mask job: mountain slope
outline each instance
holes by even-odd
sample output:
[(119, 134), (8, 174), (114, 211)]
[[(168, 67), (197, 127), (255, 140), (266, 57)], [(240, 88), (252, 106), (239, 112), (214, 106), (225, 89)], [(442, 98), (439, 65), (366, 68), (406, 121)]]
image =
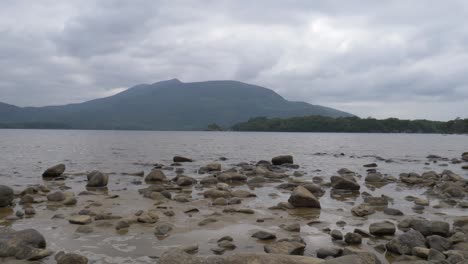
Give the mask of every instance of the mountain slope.
[(209, 123), (216, 123), (222, 126), (230, 126), (236, 123), (260, 116), (271, 117), (287, 117), (311, 115), (320, 115), (334, 117), (353, 116), (350, 114), (326, 107), (299, 102), (289, 102), (273, 91), (262, 87), (235, 81), (215, 81), (184, 83), (176, 79), (149, 84), (138, 85), (113, 96), (97, 99), (82, 103), (57, 106), (19, 108), (5, 104), (0, 104), (0, 123), (17, 123), (38, 122), (63, 124), (70, 128), (89, 129), (141, 129), (164, 130), (198, 130), (205, 129)]

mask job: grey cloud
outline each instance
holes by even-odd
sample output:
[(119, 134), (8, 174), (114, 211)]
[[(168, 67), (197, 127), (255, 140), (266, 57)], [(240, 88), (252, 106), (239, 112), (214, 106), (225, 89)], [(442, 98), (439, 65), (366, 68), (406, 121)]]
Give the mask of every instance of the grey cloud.
[(308, 1), (304, 0), (276, 1), (231, 1), (227, 0), (189, 1), (106, 0), (93, 2), (81, 1), (31, 1), (0, 1), (0, 101), (22, 105), (44, 105), (77, 102), (96, 98), (141, 83), (148, 83), (176, 77), (184, 81), (195, 81), (215, 79), (234, 79), (270, 87), (288, 99), (331, 106), (363, 116), (448, 119), (468, 114), (468, 17), (468, 4), (464, 1), (339, 1)]

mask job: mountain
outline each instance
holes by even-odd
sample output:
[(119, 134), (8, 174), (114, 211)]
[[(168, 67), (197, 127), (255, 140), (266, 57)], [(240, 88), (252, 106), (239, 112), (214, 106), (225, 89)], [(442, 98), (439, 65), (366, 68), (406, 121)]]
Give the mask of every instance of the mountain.
[(0, 123), (5, 127), (33, 127), (37, 125), (41, 126), (53, 124), (57, 127), (80, 129), (131, 129), (154, 130), (203, 130), (210, 124), (214, 123), (224, 127), (228, 127), (236, 123), (248, 120), (253, 117), (287, 117), (313, 115), (319, 115), (333, 117), (349, 117), (354, 115), (330, 108), (301, 102), (292, 102), (286, 100), (272, 90), (258, 86), (235, 81), (212, 81), (185, 83), (175, 79), (149, 84), (138, 85), (112, 96), (80, 103), (57, 106), (35, 107), (26, 107), (22, 108), (11, 105), (0, 103)]

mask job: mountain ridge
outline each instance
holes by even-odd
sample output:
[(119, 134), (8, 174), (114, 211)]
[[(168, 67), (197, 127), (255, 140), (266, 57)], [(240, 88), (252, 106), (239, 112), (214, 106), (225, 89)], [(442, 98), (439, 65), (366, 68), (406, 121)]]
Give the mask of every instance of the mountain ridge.
[(250, 118), (261, 116), (270, 117), (286, 117), (310, 115), (320, 115), (334, 117), (354, 116), (332, 108), (300, 102), (289, 101), (270, 89), (263, 87), (232, 80), (221, 80), (197, 82), (182, 82), (177, 79), (172, 79), (149, 84), (142, 84), (136, 85), (109, 97), (99, 98), (80, 103), (38, 107), (19, 107), (0, 102), (0, 123), (6, 124), (39, 122), (63, 124), (70, 128), (83, 129), (131, 129), (154, 130), (203, 130), (210, 124), (214, 123), (227, 127)]

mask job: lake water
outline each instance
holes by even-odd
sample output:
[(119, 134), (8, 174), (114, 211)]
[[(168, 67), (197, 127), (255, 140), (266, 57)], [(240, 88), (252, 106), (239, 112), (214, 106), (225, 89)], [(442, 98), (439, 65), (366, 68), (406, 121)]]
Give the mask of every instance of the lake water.
[[(44, 184), (41, 174), (46, 168), (59, 163), (65, 163), (69, 177), (64, 183), (75, 193), (85, 190), (85, 173), (92, 170), (99, 170), (110, 174), (109, 193), (121, 196), (114, 200), (100, 200), (104, 205), (102, 209), (120, 215), (130, 214), (139, 209), (146, 210), (152, 206), (152, 201), (139, 195), (137, 191), (146, 185), (135, 184), (135, 177), (122, 174), (143, 171), (148, 174), (155, 163), (170, 165), (174, 155), (192, 157), (196, 162), (184, 164), (185, 174), (198, 179), (207, 175), (197, 175), (196, 170), (201, 166), (213, 161), (220, 162), (225, 170), (240, 162), (255, 163), (260, 160), (269, 160), (276, 155), (289, 154), (294, 155), (294, 162), (301, 166), (298, 170), (307, 173), (300, 179), (310, 181), (315, 176), (324, 176), (327, 181), (339, 168), (347, 168), (361, 175), (366, 175), (365, 163), (377, 162), (379, 172), (396, 176), (404, 172), (415, 172), (420, 173), (431, 170), (438, 172), (449, 169), (468, 179), (468, 171), (462, 170), (461, 165), (442, 161), (429, 163), (425, 156), (433, 154), (450, 159), (460, 157), (462, 153), (468, 151), (468, 137), (463, 135), (311, 133), (199, 132), (106, 131), (53, 130), (0, 130), (0, 184), (7, 185), (19, 191), (32, 184)], [(250, 188), (259, 197), (246, 199), (242, 206), (256, 210), (255, 216), (226, 218), (210, 227), (203, 228), (195, 227), (198, 220), (218, 210), (205, 204), (195, 189), (192, 194), (193, 201), (189, 205), (201, 208), (200, 216), (178, 215), (177, 209), (183, 210), (182, 205), (170, 204), (176, 213), (176, 219), (161, 219), (173, 223), (176, 227), (172, 235), (161, 241), (154, 237), (151, 226), (132, 227), (127, 234), (117, 234), (112, 227), (96, 226), (95, 232), (89, 235), (74, 235), (76, 227), (63, 220), (51, 220), (52, 215), (59, 213), (69, 215), (83, 209), (83, 205), (91, 202), (88, 197), (78, 197), (78, 205), (73, 207), (51, 208), (44, 203), (34, 206), (37, 212), (35, 217), (4, 224), (11, 225), (14, 229), (35, 228), (45, 235), (51, 249), (56, 250), (62, 249), (87, 255), (95, 263), (151, 263), (155, 261), (147, 256), (157, 256), (168, 247), (198, 242), (201, 254), (210, 254), (214, 239), (229, 234), (233, 236), (238, 247), (234, 252), (262, 252), (262, 245), (248, 237), (254, 229), (270, 230), (287, 237), (276, 225), (284, 220), (275, 220), (271, 223), (256, 223), (256, 219), (262, 216), (282, 218), (291, 217), (282, 212), (271, 213), (267, 208), (287, 199), (290, 194), (274, 189), (275, 184), (267, 184), (259, 188)], [(337, 220), (345, 220), (350, 224), (341, 231), (351, 231), (357, 226), (366, 227), (370, 222), (389, 218), (381, 213), (371, 216), (365, 224), (350, 216), (349, 209), (362, 201), (360, 197), (345, 200), (333, 199), (328, 192), (320, 199), (323, 210), (316, 216), (293, 216), (303, 227), (300, 234), (308, 243), (306, 254), (313, 255), (318, 246), (332, 246), (329, 236), (320, 231), (325, 227), (335, 228)], [(415, 215), (411, 208), (413, 204), (404, 200), (404, 195), (424, 196), (424, 190), (401, 187), (395, 183), (379, 188), (364, 186), (361, 178), (362, 190), (377, 196), (385, 194), (395, 198), (395, 205), (409, 215)], [(435, 209), (429, 208), (419, 215), (449, 221), (452, 216), (466, 214), (466, 209), (454, 208)], [(304, 225), (311, 219), (318, 219), (328, 224), (319, 227)], [(169, 178), (176, 176), (174, 171), (164, 171)], [(362, 246), (366, 249), (379, 240)], [(219, 161), (219, 157), (226, 157), (227, 161)], [(277, 197), (271, 198), (271, 193), (277, 193)], [(238, 188), (249, 189), (246, 185)]]

